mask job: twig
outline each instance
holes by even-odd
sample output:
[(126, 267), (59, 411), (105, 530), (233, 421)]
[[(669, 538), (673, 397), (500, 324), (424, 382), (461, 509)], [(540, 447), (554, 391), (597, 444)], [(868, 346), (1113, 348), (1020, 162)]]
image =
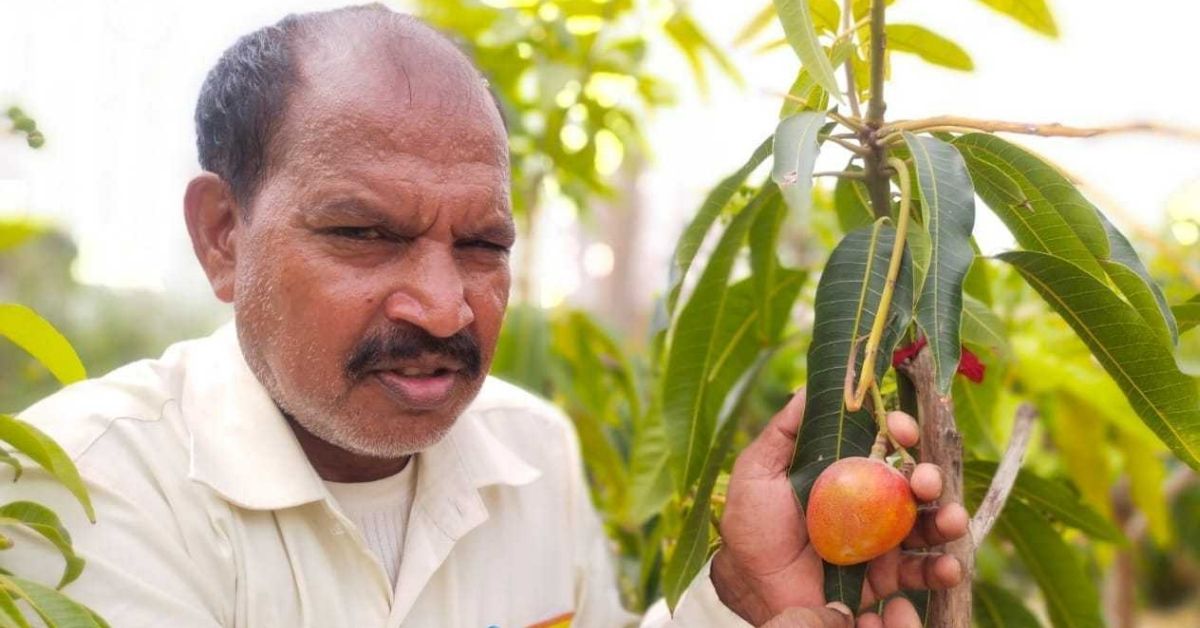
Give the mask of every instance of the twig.
[(812, 177), (834, 177), (860, 180), (864, 178), (861, 172), (853, 171), (821, 171), (813, 173)]
[(827, 112), (827, 116), (845, 126), (858, 132), (864, 131), (865, 127), (863, 121), (856, 117), (847, 117), (834, 111)]
[[(1074, 137), (1083, 138), (1116, 133), (1158, 133), (1200, 142), (1200, 129), (1192, 129), (1151, 122), (1133, 122), (1101, 127), (1076, 127), (1053, 123), (1044, 124), (978, 119), (957, 116), (945, 115), (922, 119), (902, 120), (891, 123), (880, 129), (880, 134), (886, 136), (902, 131), (916, 131), (948, 126), (966, 128), (979, 131), (1012, 133), (1053, 137)], [(869, 112), (868, 120), (872, 119)]]
[(828, 141), (836, 143), (852, 153), (856, 155), (865, 157), (870, 155), (871, 151), (852, 142), (830, 136), (825, 138)]
[(1003, 508), (1015, 482), (1030, 439), (1034, 419), (1037, 415), (1035, 407), (1028, 403), (1022, 403), (1017, 411), (1014, 425), (1007, 448), (1000, 461), (999, 465), (986, 494), (970, 523), (970, 536), (973, 546), (978, 548), (989, 533)]

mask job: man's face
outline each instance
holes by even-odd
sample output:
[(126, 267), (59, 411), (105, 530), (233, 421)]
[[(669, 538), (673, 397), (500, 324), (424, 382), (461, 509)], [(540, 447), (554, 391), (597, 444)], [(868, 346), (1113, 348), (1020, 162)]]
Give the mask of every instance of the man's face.
[(492, 357), (510, 288), (508, 250), (513, 243), (506, 140), (499, 116), (481, 83), (458, 58), (414, 55), (404, 67), (363, 58), (359, 50), (345, 55), (315, 54), (303, 63), (304, 84), (294, 90), (272, 148), (267, 172), (237, 237), (234, 299), (240, 342), (252, 369), (281, 408), (310, 434), (360, 455), (395, 458), (419, 451), (440, 439), (479, 390)]

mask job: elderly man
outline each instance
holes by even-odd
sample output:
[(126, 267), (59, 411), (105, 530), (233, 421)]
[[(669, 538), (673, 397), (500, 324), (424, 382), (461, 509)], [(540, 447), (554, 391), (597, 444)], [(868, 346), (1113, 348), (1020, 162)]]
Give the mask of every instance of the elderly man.
[[(183, 201), (189, 234), (216, 296), (235, 305), (235, 321), (208, 338), (176, 344), (157, 360), (139, 362), (57, 393), (22, 414), (56, 438), (76, 461), (95, 501), (98, 524), (82, 521), (62, 490), (32, 470), (14, 489), (58, 508), (89, 567), (67, 591), (119, 628), (462, 626), (619, 626), (637, 622), (619, 604), (608, 546), (588, 496), (572, 425), (555, 408), (487, 375), (510, 290), (508, 252), (514, 241), (506, 137), (498, 110), (477, 70), (449, 41), (418, 21), (374, 5), (292, 17), (244, 37), (224, 54), (203, 86), (196, 117), (202, 174), (190, 182)], [(737, 459), (721, 531), (726, 545), (686, 592), (673, 620), (661, 612), (644, 623), (690, 626), (838, 626), (852, 623), (845, 607), (823, 605), (820, 562), (810, 547), (786, 473), (804, 401), (800, 394)], [(953, 586), (962, 576), (953, 558), (894, 554), (874, 563), (865, 589), (868, 602), (904, 588)], [(24, 539), (0, 561), (52, 582), (58, 566), (49, 547)], [(926, 517), (914, 538), (935, 544), (964, 533), (966, 512), (954, 504)], [(901, 599), (861, 624), (916, 625), (912, 606)], [(921, 466), (913, 476), (914, 492), (927, 501), (941, 492), (937, 470)], [(892, 430), (909, 444), (917, 438), (911, 418), (896, 414)]]

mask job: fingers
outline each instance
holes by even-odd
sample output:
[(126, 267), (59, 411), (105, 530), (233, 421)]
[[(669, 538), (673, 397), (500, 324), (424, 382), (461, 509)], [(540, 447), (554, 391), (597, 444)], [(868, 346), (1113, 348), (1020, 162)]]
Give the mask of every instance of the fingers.
[(896, 440), (899, 444), (905, 447), (912, 447), (918, 442), (919, 436), (919, 429), (915, 419), (906, 413), (899, 411), (890, 411), (887, 415), (887, 423), (889, 432)]
[(790, 465), (795, 447), (795, 441), (803, 416), (805, 404), (805, 393), (802, 389), (797, 391), (783, 409), (773, 417), (763, 430), (755, 439), (739, 456), (737, 466), (742, 468), (742, 473), (757, 477), (785, 473)]
[(763, 625), (762, 628), (852, 628), (854, 620), (849, 610), (844, 605), (834, 602), (825, 607), (809, 608), (792, 608), (784, 611)]
[(955, 540), (961, 537), (967, 532), (969, 525), (969, 518), (966, 510), (961, 504), (952, 503), (922, 512), (913, 530), (904, 542), (904, 548), (923, 548), (944, 544)]
[(933, 502), (940, 497), (942, 490), (942, 477), (940, 469), (936, 465), (929, 463), (919, 463), (915, 468), (910, 479), (912, 491), (920, 502)]
[(897, 597), (890, 600), (885, 604), (882, 617), (875, 613), (865, 613), (859, 616), (857, 628), (920, 628), (922, 623), (920, 618), (910, 601), (902, 597)]
[(962, 568), (958, 560), (951, 556), (943, 555), (909, 555), (894, 551), (871, 562), (867, 574), (867, 588), (864, 592), (864, 603), (871, 604), (876, 600), (888, 597), (903, 589), (946, 589), (957, 585), (962, 579)]

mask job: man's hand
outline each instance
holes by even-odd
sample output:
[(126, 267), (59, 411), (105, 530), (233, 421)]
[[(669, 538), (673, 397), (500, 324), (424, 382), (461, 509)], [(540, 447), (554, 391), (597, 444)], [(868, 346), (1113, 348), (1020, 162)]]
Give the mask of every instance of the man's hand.
[[(738, 456), (731, 475), (724, 514), (720, 526), (723, 546), (713, 558), (711, 577), (720, 598), (729, 608), (756, 626), (791, 627), (849, 626), (853, 621), (825, 609), (822, 562), (809, 542), (803, 512), (791, 486), (788, 473), (804, 408), (804, 394), (802, 390), (771, 420), (760, 435)], [(870, 562), (863, 592), (864, 607), (904, 589), (941, 589), (955, 586), (962, 578), (962, 567), (954, 557), (939, 555), (904, 555), (898, 548)], [(969, 516), (959, 503), (939, 507), (925, 507), (903, 547), (913, 549), (939, 545), (965, 535)], [(859, 626), (874, 627), (921, 626), (916, 613), (906, 600), (896, 598), (886, 605), (882, 616), (870, 613), (859, 616)], [(942, 493), (941, 471), (932, 464), (917, 464), (911, 478), (912, 489), (919, 502), (934, 502)], [(888, 428), (899, 443), (907, 447), (915, 444), (919, 436), (915, 420), (900, 411), (888, 414)]]

